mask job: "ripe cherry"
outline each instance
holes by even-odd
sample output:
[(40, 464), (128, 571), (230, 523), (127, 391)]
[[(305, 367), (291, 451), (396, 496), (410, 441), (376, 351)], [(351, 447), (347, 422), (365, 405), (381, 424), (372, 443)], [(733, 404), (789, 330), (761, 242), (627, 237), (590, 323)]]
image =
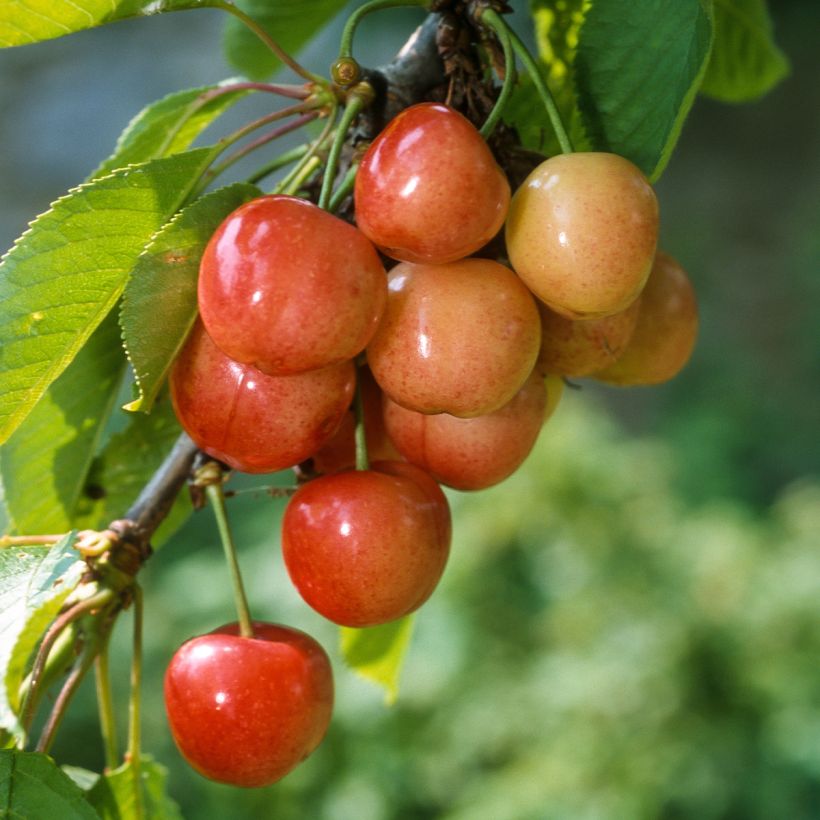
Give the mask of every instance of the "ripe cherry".
[(218, 349), (198, 322), (175, 363), (170, 376), (171, 396), (177, 416), (184, 429), (201, 449), (234, 468), (249, 473), (271, 472), (294, 465), (309, 457), (333, 436), (351, 402), (355, 387), (355, 366), (348, 362), (296, 375), (276, 377), (266, 375), (249, 365), (234, 362)]
[(390, 271), (387, 306), (382, 322), (367, 351), (369, 365), (378, 384), (391, 399), (405, 407), (424, 413), (446, 412), (463, 418), (493, 412), (511, 400), (532, 372), (540, 345), (540, 320), (533, 296), (511, 270), (491, 260), (472, 258), (443, 265), (399, 264)]
[(353, 358), (366, 346), (376, 329), (384, 304), (386, 292), (385, 271), (372, 244), (354, 227), (305, 200), (287, 196), (265, 196), (242, 205), (225, 219), (208, 243), (200, 265), (198, 300), (203, 323), (218, 347), (235, 361), (250, 364), (271, 375), (287, 375), (324, 367)]
[(636, 327), (626, 350), (615, 363), (593, 375), (596, 379), (621, 386), (659, 384), (673, 378), (689, 360), (696, 340), (698, 325), (698, 310), (695, 292), (686, 273), (676, 260), (662, 252), (658, 252), (652, 272), (642, 294)]
[(509, 206), (510, 190), (507, 180), (480, 134), (470, 122), (459, 113), (439, 103), (422, 103), (408, 108), (395, 117), (373, 142), (363, 157), (355, 182), (355, 211), (358, 227), (389, 256), (402, 261), (440, 263), (452, 261), (466, 257), (487, 243), (501, 228)]
[(306, 602), (325, 617), (343, 626), (364, 627), (390, 622), (417, 609), (430, 596), (444, 569), (449, 552), (451, 533), (449, 507), (443, 494), (432, 478), (414, 465), (398, 462), (377, 462), (370, 470), (345, 472), (323, 476), (300, 487), (287, 506), (282, 524), (282, 543), (284, 559), (290, 578)]
[(543, 374), (556, 374), (577, 377), (587, 376), (614, 363), (626, 348), (636, 326), (641, 297), (639, 296), (628, 308), (613, 315), (597, 319), (573, 320), (552, 311), (542, 303), (538, 304), (542, 322), (542, 341), (537, 367)]
[(513, 196), (506, 225), (506, 240), (511, 264), (537, 297), (557, 312), (572, 318), (597, 318), (624, 310), (635, 300), (649, 275), (656, 247), (658, 230), (658, 203), (652, 187), (639, 169), (626, 159), (611, 153), (575, 153), (555, 156), (542, 163), (530, 174)]
[(201, 774), (216, 781), (244, 787), (258, 787), (277, 782), (316, 749), (328, 729), (333, 703), (333, 681), (329, 659), (320, 645), (311, 637), (295, 629), (270, 623), (254, 623), (254, 637), (241, 637), (238, 624), (231, 624), (185, 642), (174, 656), (166, 672), (164, 688), (166, 710), (172, 734), (183, 757)]
[(459, 418), (445, 413), (430, 415), (408, 410), (387, 399), (384, 408), (385, 425), (391, 438), (406, 459), (424, 469), (439, 482), (460, 490), (478, 490), (497, 484), (513, 473), (529, 454), (544, 423), (547, 404), (547, 391), (541, 374), (535, 371), (509, 403), (492, 413), (467, 419)]

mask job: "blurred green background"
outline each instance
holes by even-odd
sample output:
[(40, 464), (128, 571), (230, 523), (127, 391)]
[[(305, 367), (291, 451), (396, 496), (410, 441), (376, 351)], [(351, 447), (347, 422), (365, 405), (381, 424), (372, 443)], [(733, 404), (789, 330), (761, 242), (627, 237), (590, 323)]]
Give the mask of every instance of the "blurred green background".
[[(197, 514), (146, 567), (145, 748), (170, 767), (170, 788), (188, 818), (261, 818), (325, 820), (581, 820), (625, 818), (820, 818), (820, 175), (820, 93), (818, 89), (820, 6), (815, 0), (773, 0), (776, 37), (793, 62), (793, 74), (766, 99), (740, 108), (699, 100), (658, 189), (662, 211), (662, 245), (689, 269), (701, 301), (701, 337), (691, 364), (675, 381), (662, 387), (624, 391), (584, 383), (566, 394), (526, 466), (503, 486), (474, 495), (452, 493), (456, 537), (444, 583), (419, 615), (397, 705), (387, 708), (378, 689), (352, 676), (339, 661), (335, 631), (302, 603), (284, 576), (277, 542), (282, 501), (243, 494), (231, 503), (255, 617), (289, 623), (317, 635), (334, 658), (338, 694), (334, 725), (318, 753), (283, 782), (265, 790), (241, 791), (207, 782), (182, 764), (165, 726), (161, 695), (163, 667), (182, 640), (232, 619), (229, 587), (210, 513)], [(34, 214), (96, 166), (137, 109), (168, 92), (230, 76), (221, 56), (219, 13), (205, 11), (130, 22), (0, 54), (0, 243), (6, 248)], [(83, 689), (53, 751), (59, 761), (100, 769), (102, 757), (91, 687)], [(360, 42), (369, 63), (384, 62), (402, 42), (419, 15), (396, 10), (367, 23)], [(122, 718), (127, 694), (127, 617), (117, 633), (114, 662)], [(322, 72), (339, 26), (304, 52), (307, 65)]]

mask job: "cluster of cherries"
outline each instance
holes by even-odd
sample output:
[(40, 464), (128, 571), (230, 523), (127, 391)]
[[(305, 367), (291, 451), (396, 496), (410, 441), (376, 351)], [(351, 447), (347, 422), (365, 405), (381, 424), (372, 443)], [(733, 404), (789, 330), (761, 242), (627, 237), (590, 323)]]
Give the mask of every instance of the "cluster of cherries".
[[(511, 199), (509, 183), (480, 134), (463, 116), (442, 104), (424, 103), (402, 111), (372, 143), (362, 159), (354, 185), (355, 227), (299, 197), (265, 195), (230, 213), (209, 242), (201, 261), (198, 298), (201, 318), (172, 370), (171, 391), (179, 421), (202, 450), (237, 470), (261, 474), (311, 461), (316, 475), (291, 497), (283, 518), (282, 545), (287, 572), (305, 601), (328, 619), (345, 626), (364, 627), (390, 622), (417, 609), (431, 595), (445, 567), (451, 538), (450, 511), (439, 483), (467, 491), (488, 487), (508, 477), (525, 459), (560, 395), (563, 376), (588, 376), (618, 384), (654, 383), (668, 379), (686, 363), (694, 343), (698, 314), (690, 281), (674, 260), (656, 251), (659, 211), (653, 190), (638, 168), (618, 155), (582, 152), (552, 157), (536, 168)], [(207, 777), (244, 786), (266, 785), (282, 777), (318, 745), (329, 723), (334, 689), (327, 655), (313, 639), (291, 628), (256, 623), (254, 638), (242, 638), (235, 624), (182, 645), (166, 674), (166, 703), (174, 739), (189, 762)], [(358, 375), (370, 468), (355, 470), (353, 400)], [(474, 256), (504, 227), (510, 265)], [(399, 263), (386, 272), (378, 252)]]

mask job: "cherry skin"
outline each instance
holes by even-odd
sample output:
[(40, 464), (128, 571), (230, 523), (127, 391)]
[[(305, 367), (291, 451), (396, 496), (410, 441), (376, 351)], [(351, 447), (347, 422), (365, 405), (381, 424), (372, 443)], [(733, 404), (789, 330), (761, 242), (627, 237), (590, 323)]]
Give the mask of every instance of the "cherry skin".
[(281, 779), (316, 749), (327, 731), (333, 707), (333, 682), (330, 661), (321, 646), (309, 635), (288, 627), (267, 623), (254, 623), (254, 637), (241, 637), (238, 624), (231, 624), (185, 642), (176, 652), (166, 672), (164, 684), (165, 705), (171, 732), (183, 757), (200, 774), (215, 781), (243, 787), (263, 787)]
[(556, 374), (577, 377), (586, 376), (613, 364), (624, 351), (632, 336), (637, 322), (641, 296), (627, 308), (613, 315), (597, 319), (573, 320), (552, 311), (544, 303), (538, 304), (542, 322), (542, 342), (537, 366), (543, 374)]
[[(401, 456), (386, 432), (382, 410), (383, 395), (368, 367), (360, 367), (357, 371), (357, 379), (362, 393), (367, 450), (370, 461), (400, 460)], [(355, 430), (356, 423), (353, 409), (347, 411), (337, 432), (312, 458), (313, 468), (319, 474), (331, 473), (353, 468), (356, 461)]]
[(170, 381), (172, 402), (180, 423), (199, 448), (235, 469), (250, 473), (272, 472), (292, 466), (308, 458), (334, 435), (353, 397), (355, 386), (355, 368), (352, 361), (292, 376), (273, 377), (266, 375), (249, 365), (234, 362), (218, 349), (198, 322), (171, 370)]
[(657, 384), (670, 380), (686, 365), (694, 348), (698, 327), (698, 310), (695, 292), (687, 274), (677, 261), (663, 252), (658, 252), (653, 269), (642, 295), (636, 328), (626, 349), (616, 362), (603, 370), (594, 374), (595, 378), (611, 384), (623, 386)]
[(421, 103), (406, 109), (393, 119), (373, 142), (363, 157), (357, 174), (354, 195), (356, 219), (359, 228), (390, 257), (403, 261), (431, 263), (443, 263), (466, 257), (486, 244), (501, 228), (509, 206), (510, 186), (483, 138), (469, 121), (453, 109), (438, 103)]
[(550, 158), (534, 169), (513, 196), (506, 225), (506, 242), (512, 266), (536, 296), (555, 311), (570, 318), (597, 318), (624, 310), (636, 299), (649, 274), (655, 253), (658, 233), (658, 203), (652, 187), (639, 169), (626, 159), (614, 154), (593, 152), (560, 155)]
[(400, 462), (376, 462), (370, 470), (343, 472), (320, 477), (299, 488), (286, 507), (282, 528), (282, 546), (285, 563), (292, 582), (307, 603), (325, 617), (338, 624), (354, 627), (372, 626), (395, 620), (417, 609), (430, 597), (445, 567), (449, 551), (451, 531), (449, 508), (443, 493), (431, 477), (413, 465)]
[(540, 320), (533, 296), (511, 270), (491, 260), (473, 258), (442, 265), (399, 264), (388, 273), (388, 300), (383, 320), (367, 351), (368, 362), (378, 384), (392, 400), (410, 409), (425, 413), (445, 412), (465, 418), (495, 411), (511, 400), (532, 372), (540, 346)]
[(390, 436), (404, 457), (426, 470), (436, 481), (459, 490), (479, 490), (497, 484), (517, 470), (532, 449), (545, 420), (548, 390), (540, 373), (534, 372), (510, 402), (494, 412), (486, 415), (465, 419), (446, 414), (427, 415), (406, 409), (386, 398), (384, 408), (385, 425)]
[(245, 204), (228, 216), (210, 239), (201, 261), (198, 294), (199, 310), (207, 330), (219, 348), (236, 361), (253, 365), (269, 375), (287, 375), (325, 367), (353, 358), (366, 346), (376, 329), (384, 304), (386, 293), (385, 271), (372, 244), (354, 227), (302, 199), (286, 196), (265, 196)]

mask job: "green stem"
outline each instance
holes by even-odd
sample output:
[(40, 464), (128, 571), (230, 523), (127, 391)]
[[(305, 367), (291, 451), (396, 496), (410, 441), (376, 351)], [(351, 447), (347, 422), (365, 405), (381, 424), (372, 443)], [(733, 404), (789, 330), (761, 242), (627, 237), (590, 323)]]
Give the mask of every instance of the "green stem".
[[(504, 20), (497, 13), (495, 16), (499, 24), (507, 29), (514, 49), (529, 74), (546, 110), (560, 146), (563, 153), (572, 153), (574, 149), (563, 123), (555, 101), (542, 75), (538, 65), (514, 30), (510, 28)], [(494, 13), (488, 14), (486, 10), (482, 15), (482, 19), (491, 18)]]
[(212, 7), (221, 9), (231, 14), (241, 22), (261, 40), (265, 45), (279, 60), (290, 68), (293, 72), (307, 80), (325, 85), (326, 81), (321, 77), (305, 69), (283, 50), (255, 20), (232, 3), (221, 0), (209, 0), (208, 4)]
[(0, 548), (4, 548), (22, 546), (52, 546), (65, 537), (65, 533), (61, 535), (48, 535), (16, 536), (4, 535), (0, 536)]
[(140, 773), (141, 757), (141, 705), (142, 659), (143, 601), (142, 587), (135, 583), (133, 589), (133, 632), (129, 712), (129, 722), (127, 748), (127, 756), (131, 766), (132, 783), (134, 788), (135, 816), (141, 820), (145, 815)]
[(432, 0), (371, 0), (356, 8), (346, 22), (341, 38), (339, 54), (339, 58), (352, 58), (352, 43), (356, 29), (363, 18), (372, 12), (395, 7), (429, 7)]
[(247, 182), (251, 184), (255, 184), (276, 171), (285, 166), (300, 159), (309, 149), (307, 145), (302, 145), (285, 152), (255, 172), (254, 174), (247, 178)]
[(503, 51), (505, 64), (505, 73), (501, 90), (492, 110), (480, 130), (481, 136), (486, 140), (493, 132), (500, 118), (504, 108), (512, 92), (515, 81), (515, 62), (512, 43), (508, 27), (498, 13), (488, 7), (481, 13), (481, 18), (496, 35), (501, 45)]
[(240, 634), (244, 637), (253, 637), (253, 628), (246, 596), (237, 557), (235, 544), (230, 530), (222, 485), (221, 481), (217, 483), (209, 483), (206, 487), (206, 494), (213, 508), (231, 577), (234, 597), (240, 629)]
[(119, 762), (118, 746), (109, 668), (109, 633), (105, 638), (99, 654), (95, 661), (95, 678), (101, 733), (104, 746), (106, 768), (110, 770), (116, 768)]
[(369, 470), (369, 459), (366, 440), (365, 417), (362, 385), (361, 378), (358, 378), (356, 387), (354, 403), (355, 421), (356, 419), (354, 438), (355, 436), (355, 446), (356, 470)]
[(372, 90), (368, 83), (360, 83), (351, 92), (333, 139), (324, 173), (321, 191), (318, 203), (319, 207), (326, 210), (328, 209), (340, 155), (350, 126), (361, 111), (372, 99)]
[(333, 213), (338, 209), (342, 202), (351, 192), (354, 186), (359, 164), (357, 161), (351, 165), (337, 188), (333, 193), (328, 206), (328, 210)]
[(303, 185), (318, 169), (321, 165), (321, 160), (316, 156), (312, 156), (300, 169), (298, 173), (292, 177), (288, 185), (281, 190), (281, 193), (286, 195), (295, 196)]
[(332, 107), (324, 127), (319, 135), (310, 146), (307, 151), (299, 161), (291, 170), (277, 185), (274, 189), (273, 193), (279, 193), (290, 188), (292, 181), (298, 177), (302, 172), (304, 168), (319, 152), (323, 147), (331, 132), (335, 123), (338, 110), (338, 103), (332, 105)]

